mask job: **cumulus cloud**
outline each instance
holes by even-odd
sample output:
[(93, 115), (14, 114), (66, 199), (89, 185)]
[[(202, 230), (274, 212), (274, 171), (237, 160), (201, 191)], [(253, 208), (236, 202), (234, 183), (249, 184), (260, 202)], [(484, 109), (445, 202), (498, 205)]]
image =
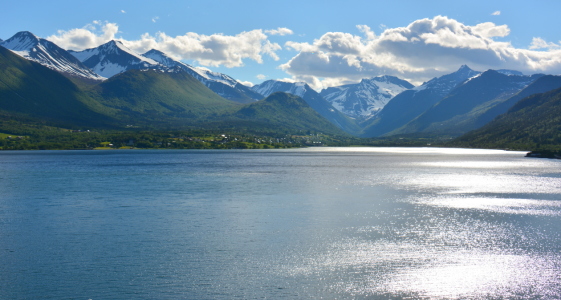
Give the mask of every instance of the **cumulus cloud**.
[[(340, 32), (329, 32), (309, 43), (286, 42), (285, 47), (300, 52), (279, 67), (295, 78), (313, 78), (308, 83), (316, 83), (318, 78), (324, 86), (356, 81), (365, 78), (384, 74), (398, 76), (419, 84), (434, 77), (455, 71), (464, 63), (477, 70), (498, 69), (513, 69), (528, 73), (544, 72), (549, 73), (561, 73), (561, 52), (559, 45), (535, 38), (529, 49), (514, 48), (510, 43), (497, 40), (508, 36), (511, 32), (507, 25), (498, 25), (488, 22), (470, 26), (443, 16), (437, 16), (433, 18), (417, 20), (405, 27), (387, 28), (379, 35), (375, 35), (366, 24), (357, 26), (362, 35)], [(535, 51), (535, 49), (546, 49), (549, 51)]]
[(177, 59), (195, 60), (200, 64), (206, 66), (212, 66), (216, 67), (222, 65), (229, 67), (238, 67), (243, 66), (243, 59), (250, 59), (263, 64), (263, 55), (267, 55), (276, 60), (280, 60), (275, 52), (280, 50), (281, 46), (275, 43), (270, 42), (261, 29), (246, 32), (242, 32), (234, 36), (220, 34), (206, 35), (190, 32), (183, 35), (173, 37), (159, 31), (154, 37), (148, 34), (141, 35), (141, 39), (132, 41), (122, 41), (126, 46), (140, 53), (153, 49), (157, 49), (166, 53)]
[(543, 39), (538, 37), (534, 37), (531, 44), (529, 48), (532, 49), (561, 49), (561, 45), (550, 42), (549, 43), (547, 42)]
[(124, 10), (119, 11), (124, 14), (127, 12)]
[(237, 80), (238, 82), (244, 85), (249, 87), (253, 87), (254, 85), (252, 82), (248, 81), (243, 81)]
[(73, 29), (67, 31), (59, 30), (56, 35), (49, 36), (47, 39), (65, 49), (76, 50), (78, 51), (90, 48), (96, 47), (111, 40), (116, 39), (115, 35), (118, 33), (118, 27), (116, 23), (103, 22), (99, 21), (93, 21), (92, 23), (85, 26), (83, 28)]
[(278, 35), (282, 36), (287, 35), (292, 35), (293, 33), (293, 31), (287, 28), (283, 28), (279, 27), (279, 28), (271, 30), (266, 30), (265, 33), (272, 35)]
[(496, 16), (501, 15), (501, 11), (496, 11), (491, 14), (491, 15)]
[(159, 18), (159, 16), (156, 16), (152, 18), (152, 22), (155, 23), (156, 23)]
[(257, 79), (264, 80), (268, 77), (267, 76), (262, 74), (258, 74), (256, 77)]
[(118, 25), (114, 23), (95, 21), (82, 28), (65, 31), (61, 30), (55, 35), (46, 38), (63, 48), (75, 50), (82, 50), (95, 47), (115, 39), (121, 41), (129, 48), (139, 53), (143, 53), (152, 49), (160, 50), (177, 59), (184, 60), (195, 60), (198, 64), (206, 66), (214, 66), (239, 67), (244, 65), (244, 59), (250, 59), (263, 64), (263, 56), (267, 55), (274, 60), (280, 60), (276, 52), (281, 50), (281, 46), (268, 40), (268, 36), (260, 29), (240, 33), (236, 35), (213, 34), (207, 35), (190, 32), (177, 36), (170, 36), (163, 32), (157, 32), (154, 36), (146, 33), (136, 40), (126, 40), (116, 37), (118, 30)]

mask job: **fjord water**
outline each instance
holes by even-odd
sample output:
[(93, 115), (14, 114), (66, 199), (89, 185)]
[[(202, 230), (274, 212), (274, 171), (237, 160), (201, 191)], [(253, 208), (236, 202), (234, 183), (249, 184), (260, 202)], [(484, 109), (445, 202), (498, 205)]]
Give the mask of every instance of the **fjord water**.
[(559, 299), (561, 295), (561, 160), (523, 158), (523, 152), (427, 148), (312, 148), (288, 150), (82, 151), (0, 152), (0, 299), (298, 299), (317, 298), (336, 299), (483, 299)]

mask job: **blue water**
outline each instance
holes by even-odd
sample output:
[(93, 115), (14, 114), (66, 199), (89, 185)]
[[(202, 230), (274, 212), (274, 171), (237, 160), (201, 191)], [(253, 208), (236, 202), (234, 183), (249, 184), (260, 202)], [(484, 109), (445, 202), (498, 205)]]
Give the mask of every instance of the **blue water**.
[(124, 151), (80, 151), (0, 152), (0, 299), (318, 299), (389, 299), (412, 298), (439, 299), (561, 299), (561, 161), (524, 158), (522, 152), (426, 148), (312, 148), (287, 150)]

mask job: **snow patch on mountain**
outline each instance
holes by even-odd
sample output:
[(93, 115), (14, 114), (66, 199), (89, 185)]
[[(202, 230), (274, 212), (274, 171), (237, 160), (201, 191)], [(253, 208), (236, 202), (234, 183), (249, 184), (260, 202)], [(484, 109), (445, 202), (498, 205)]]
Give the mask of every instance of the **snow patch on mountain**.
[(250, 88), (242, 84), (233, 78), (223, 73), (215, 72), (203, 67), (195, 67), (180, 61), (175, 60), (159, 50), (153, 49), (141, 55), (152, 60), (168, 68), (173, 68), (176, 70), (183, 70), (198, 80), (219, 95), (227, 99), (244, 103), (256, 101), (262, 99), (263, 96), (250, 90)]
[(97, 80), (104, 80), (105, 78), (97, 74), (86, 66), (67, 51), (59, 47), (55, 44), (47, 40), (40, 38), (28, 31), (19, 32), (9, 39), (0, 43), (0, 45), (10, 50), (14, 53), (26, 59), (36, 62), (53, 70), (74, 76)]
[(88, 49), (81, 51), (70, 51), (71, 54), (97, 73), (108, 78), (131, 69), (153, 69), (160, 70), (165, 69), (165, 66), (150, 58), (142, 56), (128, 48), (120, 41), (113, 40), (94, 48)]
[(415, 87), (407, 81), (391, 76), (379, 76), (368, 79), (364, 79), (359, 83), (327, 88), (319, 93), (337, 109), (352, 118), (364, 119), (368, 119), (374, 116), (394, 97), (405, 90)]
[(268, 80), (260, 84), (254, 86), (250, 89), (266, 97), (270, 95), (275, 92), (283, 92), (292, 94), (301, 97), (303, 97), (306, 92), (311, 89), (305, 82), (297, 82), (293, 83), (276, 80)]

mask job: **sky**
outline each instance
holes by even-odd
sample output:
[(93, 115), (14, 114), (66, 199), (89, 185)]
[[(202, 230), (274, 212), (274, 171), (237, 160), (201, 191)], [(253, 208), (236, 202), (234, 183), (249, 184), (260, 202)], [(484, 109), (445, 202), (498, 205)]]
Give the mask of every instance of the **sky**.
[(4, 1), (0, 21), (0, 39), (6, 40), (19, 31), (29, 31), (66, 49), (79, 50), (96, 47), (113, 39), (119, 40), (136, 52), (143, 53), (153, 48), (163, 51), (174, 58), (192, 65), (227, 74), (248, 85), (257, 84), (269, 79), (306, 82), (316, 89), (358, 82), (363, 78), (385, 75), (397, 76), (418, 85), (432, 78), (453, 72), (465, 64), (474, 70), (483, 71), (490, 69), (512, 69), (528, 74), (540, 73), (561, 74), (561, 1), (553, 0), (418, 1), (394, 0), (377, 1), (331, 0), (312, 1), (274, 0), (155, 1), (105, 0), (89, 1), (71, 0), (58, 0), (46, 1), (29, 0), (25, 1)]

